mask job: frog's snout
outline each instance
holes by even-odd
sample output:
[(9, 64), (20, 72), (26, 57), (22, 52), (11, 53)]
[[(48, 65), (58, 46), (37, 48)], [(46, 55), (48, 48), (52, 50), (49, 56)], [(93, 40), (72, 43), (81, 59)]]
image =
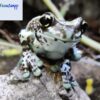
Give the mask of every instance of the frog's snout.
[(86, 21), (84, 20), (83, 19), (80, 25), (80, 29), (82, 33), (85, 33), (88, 27), (88, 25)]
[(83, 34), (85, 32), (88, 26), (86, 21), (81, 17), (79, 17), (77, 18), (72, 21), (71, 22), (69, 25), (74, 26), (74, 29), (82, 32)]
[(83, 33), (86, 31), (88, 26), (86, 21), (81, 17), (79, 17), (74, 20), (73, 21), (75, 29), (76, 29), (82, 32)]

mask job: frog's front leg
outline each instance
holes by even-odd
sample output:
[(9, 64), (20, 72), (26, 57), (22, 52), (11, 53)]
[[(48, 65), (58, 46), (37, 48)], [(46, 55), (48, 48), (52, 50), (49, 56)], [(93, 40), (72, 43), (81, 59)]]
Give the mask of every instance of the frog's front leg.
[(19, 81), (18, 80), (24, 81), (29, 79), (30, 77), (30, 76), (34, 75), (35, 76), (40, 76), (41, 74), (41, 69), (40, 68), (43, 64), (43, 62), (35, 55), (37, 54), (34, 54), (31, 50), (27, 50), (23, 52), (18, 64), (17, 65), (11, 72), (11, 74), (10, 79), (11, 77), (10, 81), (11, 80), (17, 81), (15, 80)]
[(62, 76), (63, 87), (67, 90), (70, 90), (68, 89), (75, 88), (73, 87), (78, 85), (78, 84), (74, 78), (71, 72), (71, 64), (69, 60), (65, 60), (61, 66), (60, 65), (60, 69)]
[(32, 72), (34, 76), (40, 76), (42, 74), (41, 71), (40, 67), (44, 64), (43, 63), (37, 56), (37, 55), (30, 50), (31, 51), (27, 51), (25, 54), (25, 55), (27, 59), (28, 60), (26, 60), (29, 67), (30, 72)]

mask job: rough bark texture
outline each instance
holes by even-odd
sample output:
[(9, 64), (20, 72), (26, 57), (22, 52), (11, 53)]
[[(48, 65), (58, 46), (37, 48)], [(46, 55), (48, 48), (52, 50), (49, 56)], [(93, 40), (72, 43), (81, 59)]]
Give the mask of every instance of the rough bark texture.
[[(23, 82), (15, 83), (17, 84), (12, 83), (14, 84), (9, 83), (9, 76), (7, 75), (1, 75), (0, 78), (0, 100), (61, 100), (60, 98), (56, 93), (54, 89), (55, 89), (54, 86), (54, 84), (52, 84), (52, 81), (46, 83), (45, 85), (41, 83), (41, 81), (37, 79), (30, 79), (30, 81), (22, 83)], [(49, 85), (49, 87), (47, 86)], [(48, 90), (47, 88), (48, 87)]]
[[(73, 95), (70, 99), (71, 100), (90, 100), (84, 92), (78, 87), (77, 86), (75, 90), (77, 91), (72, 91), (69, 93), (68, 93), (63, 89), (59, 90), (58, 85), (55, 85), (51, 78), (50, 79), (47, 75), (43, 75), (40, 80), (36, 79), (31, 79), (30, 81), (22, 83), (18, 82), (20, 83), (13, 84), (9, 83), (9, 76), (7, 75), (1, 75), (0, 78), (0, 100), (62, 100), (63, 97), (63, 100), (69, 100), (67, 99), (70, 95), (74, 94)], [(61, 97), (59, 95), (60, 93)], [(78, 96), (80, 97), (77, 97)]]
[[(56, 84), (54, 82), (52, 78), (52, 77), (45, 72), (45, 71), (44, 69), (43, 74), (40, 78), (37, 79), (33, 77), (32, 76), (28, 82), (26, 82), (10, 83), (9, 80), (9, 74), (1, 75), (0, 76), (0, 100), (90, 100), (89, 98), (83, 90), (79, 87), (75, 87), (75, 91), (71, 90), (70, 92), (66, 92), (61, 86), (61, 82), (60, 82)], [(74, 65), (73, 71), (78, 79), (81, 75), (82, 75), (82, 73), (78, 71), (74, 70), (78, 63), (79, 64), (81, 65), (80, 69), (82, 68), (84, 71), (84, 64), (85, 64), (84, 60), (79, 61), (76, 65), (75, 67)], [(78, 74), (77, 72), (78, 72), (80, 73)], [(77, 76), (78, 76), (79, 76), (78, 78)]]

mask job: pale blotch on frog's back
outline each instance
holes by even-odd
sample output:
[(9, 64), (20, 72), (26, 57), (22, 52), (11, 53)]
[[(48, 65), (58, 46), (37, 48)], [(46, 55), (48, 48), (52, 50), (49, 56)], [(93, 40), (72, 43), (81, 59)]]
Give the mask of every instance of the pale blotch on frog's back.
[(66, 40), (71, 38), (72, 35), (74, 30), (73, 29), (73, 28), (68, 27), (68, 28), (65, 26), (58, 23), (56, 25), (48, 28), (48, 32), (59, 38), (66, 39)]

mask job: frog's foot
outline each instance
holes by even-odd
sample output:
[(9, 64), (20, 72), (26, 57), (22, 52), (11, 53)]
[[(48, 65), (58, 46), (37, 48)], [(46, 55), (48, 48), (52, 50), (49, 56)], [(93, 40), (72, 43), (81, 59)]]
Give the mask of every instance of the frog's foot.
[(43, 66), (43, 61), (39, 59), (38, 61), (37, 59), (37, 66), (40, 68), (44, 67)]
[(63, 82), (63, 87), (66, 89), (74, 88), (75, 86), (79, 86), (77, 82), (74, 80), (75, 81), (70, 81), (70, 83), (68, 79), (67, 82)]
[(59, 70), (59, 66), (58, 65), (54, 65), (50, 67), (50, 70), (53, 72), (58, 72)]
[(71, 65), (69, 60), (65, 60), (61, 66), (60, 71), (61, 69), (62, 79), (63, 83), (63, 87), (66, 89), (75, 88), (73, 87), (78, 85), (78, 84), (71, 73)]
[(37, 68), (32, 70), (34, 76), (38, 77), (42, 75), (42, 73), (41, 69), (37, 67)]
[(63, 87), (66, 89), (70, 89), (72, 87), (70, 83), (63, 83)]
[(31, 71), (33, 75), (37, 77), (41, 75), (42, 73), (41, 69), (43, 65), (42, 59), (41, 61), (36, 54), (31, 52), (32, 51), (27, 51), (25, 55), (25, 56), (27, 59), (26, 58), (27, 65), (30, 71), (30, 73)]
[(31, 70), (34, 76), (38, 77), (41, 76), (42, 72), (41, 67), (42, 69), (43, 63), (34, 53), (30, 59), (28, 59), (28, 63), (30, 64), (31, 68)]
[(18, 67), (16, 67), (10, 72), (9, 77), (9, 81), (12, 83), (16, 83), (20, 81), (20, 82), (23, 81), (21, 82), (25, 81), (28, 81), (30, 78), (31, 74), (29, 70), (25, 69), (23, 70)]
[(73, 87), (78, 86), (78, 84), (71, 74), (69, 74), (69, 76), (64, 77), (63, 75), (63, 87), (66, 89), (75, 88)]
[(30, 76), (30, 72), (27, 70), (25, 70), (22, 75), (22, 77), (24, 80), (28, 80)]

